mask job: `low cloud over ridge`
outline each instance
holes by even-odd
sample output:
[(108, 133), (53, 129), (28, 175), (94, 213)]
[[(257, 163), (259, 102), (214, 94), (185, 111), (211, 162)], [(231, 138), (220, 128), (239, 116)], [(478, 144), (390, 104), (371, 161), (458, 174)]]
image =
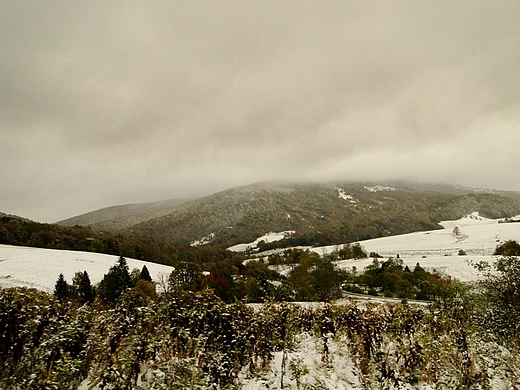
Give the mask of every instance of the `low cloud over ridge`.
[(517, 147), (520, 143), (520, 103), (518, 89), (520, 82), (520, 4), (514, 1), (465, 3), (444, 1), (349, 2), (254, 2), (223, 1), (206, 4), (178, 2), (69, 2), (23, 3), (8, 0), (2, 4), (0, 39), (0, 143), (1, 210), (43, 221), (54, 221), (104, 206), (204, 194), (255, 181), (277, 179), (304, 180), (375, 180), (406, 179), (456, 182), (464, 185), (520, 190)]

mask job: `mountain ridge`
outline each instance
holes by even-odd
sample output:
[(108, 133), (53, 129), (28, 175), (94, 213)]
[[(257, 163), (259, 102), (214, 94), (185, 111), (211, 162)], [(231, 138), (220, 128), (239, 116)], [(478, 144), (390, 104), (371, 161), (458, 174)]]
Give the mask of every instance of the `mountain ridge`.
[[(151, 215), (158, 217), (171, 208), (191, 200), (192, 199), (172, 199), (154, 202), (136, 203), (111, 206), (78, 215), (56, 222), (56, 224), (64, 226), (75, 226), (73, 225), (88, 226), (97, 225), (102, 226), (103, 223), (109, 221), (117, 221), (122, 224), (134, 224), (139, 222), (142, 218), (149, 219)], [(132, 216), (135, 221), (132, 221)]]
[[(324, 244), (355, 241), (422, 230), (437, 229), (441, 220), (456, 219), (475, 211), (489, 218), (509, 217), (520, 213), (520, 193), (491, 190), (484, 191), (442, 184), (421, 184), (402, 182), (372, 182), (304, 183), (275, 181), (255, 183), (250, 185), (232, 188), (204, 197), (176, 204), (148, 204), (149, 211), (134, 205), (133, 211), (140, 210), (130, 215), (124, 215), (125, 208), (117, 209), (121, 213), (117, 218), (107, 219), (86, 225), (94, 230), (129, 235), (149, 235), (175, 243), (190, 243), (213, 233), (213, 244), (229, 246), (254, 239), (270, 231), (296, 230), (295, 237), (309, 244)], [(91, 216), (95, 221), (96, 212), (91, 212)]]

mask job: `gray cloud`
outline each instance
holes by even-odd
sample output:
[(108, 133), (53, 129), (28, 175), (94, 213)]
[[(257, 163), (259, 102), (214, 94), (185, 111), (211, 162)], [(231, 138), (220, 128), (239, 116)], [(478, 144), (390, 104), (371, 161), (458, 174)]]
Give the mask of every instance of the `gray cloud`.
[(360, 180), (407, 179), (456, 182), (465, 185), (520, 190), (520, 173), (515, 145), (519, 145), (520, 25), (520, 4), (515, 1), (490, 2), (416, 1), (375, 2), (225, 1), (203, 3), (118, 1), (53, 1), (42, 3), (2, 1), (0, 17), (0, 182), (0, 210), (44, 221), (53, 221), (108, 205), (206, 194), (232, 186), (270, 179), (313, 180)]

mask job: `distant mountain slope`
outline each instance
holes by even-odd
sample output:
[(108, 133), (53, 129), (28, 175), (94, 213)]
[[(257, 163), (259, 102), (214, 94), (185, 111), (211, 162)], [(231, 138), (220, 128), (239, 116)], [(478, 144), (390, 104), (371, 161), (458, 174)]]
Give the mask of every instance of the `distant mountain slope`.
[(121, 205), (108, 207), (56, 222), (56, 224), (64, 226), (73, 226), (78, 225), (83, 226), (92, 227), (96, 230), (119, 230), (126, 227), (131, 226), (146, 220), (163, 216), (168, 214), (171, 208), (187, 202), (191, 199), (173, 199), (164, 201), (134, 204)]
[(293, 243), (309, 245), (350, 242), (379, 237), (440, 228), (438, 224), (441, 220), (457, 219), (475, 211), (486, 217), (499, 218), (520, 214), (520, 193), (486, 192), (450, 186), (415, 185), (404, 183), (391, 184), (385, 183), (340, 183), (316, 184), (258, 183), (252, 185), (231, 189), (176, 206), (136, 214), (135, 223), (128, 219), (110, 219), (90, 225), (94, 229), (137, 235), (150, 235), (176, 243), (188, 243), (214, 233), (213, 244), (230, 246), (237, 243), (251, 241), (267, 232), (294, 230)]
[(21, 221), (30, 221), (29, 219), (19, 216), (5, 213), (1, 212), (0, 213), (0, 219), (1, 219), (5, 218), (6, 220), (15, 219)]

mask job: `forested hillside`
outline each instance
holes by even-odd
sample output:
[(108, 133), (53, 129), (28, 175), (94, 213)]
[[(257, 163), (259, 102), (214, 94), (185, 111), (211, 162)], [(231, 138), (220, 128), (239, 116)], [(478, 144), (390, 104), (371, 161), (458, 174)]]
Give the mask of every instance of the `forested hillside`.
[(171, 199), (173, 200), (145, 203), (131, 204), (107, 207), (100, 210), (87, 213), (61, 221), (56, 223), (63, 226), (73, 226), (77, 225), (84, 226), (97, 226), (101, 228), (105, 223), (108, 230), (112, 227), (120, 229), (123, 227), (131, 226), (151, 218), (155, 218), (169, 214), (174, 207), (189, 201), (191, 199)]
[(140, 214), (138, 223), (129, 224), (129, 219), (119, 218), (89, 225), (93, 230), (132, 235), (143, 235), (163, 239), (176, 244), (187, 244), (213, 233), (211, 244), (227, 247), (238, 243), (249, 242), (268, 232), (294, 230), (293, 245), (322, 245), (347, 243), (373, 238), (439, 228), (438, 223), (443, 220), (457, 219), (475, 211), (488, 218), (502, 218), (520, 214), (520, 193), (490, 193), (448, 186), (436, 186), (403, 184), (381, 185), (352, 183), (319, 184), (259, 183), (232, 189), (161, 211), (162, 216)]
[(191, 261), (201, 263), (223, 260), (230, 255), (226, 250), (215, 247), (192, 247), (188, 245), (174, 245), (164, 240), (148, 236), (138, 236), (118, 235), (94, 231), (89, 228), (79, 226), (67, 227), (51, 224), (44, 224), (13, 216), (3, 215), (0, 219), (0, 244), (56, 249), (83, 251), (103, 253), (117, 256), (121, 255), (137, 259), (169, 265), (175, 265), (183, 261)]

